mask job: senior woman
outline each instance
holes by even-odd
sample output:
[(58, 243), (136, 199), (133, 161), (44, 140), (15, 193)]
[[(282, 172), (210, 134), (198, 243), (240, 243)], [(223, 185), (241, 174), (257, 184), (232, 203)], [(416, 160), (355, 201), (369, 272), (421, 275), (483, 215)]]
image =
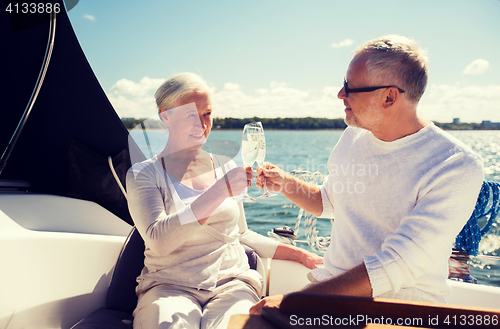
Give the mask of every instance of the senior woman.
[(127, 185), (129, 209), (135, 224), (145, 242), (145, 265), (138, 279), (138, 305), (134, 312), (134, 328), (150, 329), (155, 328), (226, 328), (232, 314), (248, 313), (249, 309), (261, 297), (262, 279), (256, 271), (249, 269), (248, 261), (242, 244), (248, 245), (263, 257), (294, 260), (314, 269), (322, 261), (321, 257), (300, 249), (279, 243), (248, 230), (242, 202), (231, 196), (240, 194), (252, 183), (253, 169), (237, 167), (233, 161), (226, 157), (208, 153), (200, 149), (210, 134), (212, 123), (212, 90), (202, 78), (192, 73), (182, 73), (172, 77), (160, 86), (155, 95), (160, 117), (168, 128), (169, 136), (165, 149), (153, 158), (134, 165), (127, 174)]

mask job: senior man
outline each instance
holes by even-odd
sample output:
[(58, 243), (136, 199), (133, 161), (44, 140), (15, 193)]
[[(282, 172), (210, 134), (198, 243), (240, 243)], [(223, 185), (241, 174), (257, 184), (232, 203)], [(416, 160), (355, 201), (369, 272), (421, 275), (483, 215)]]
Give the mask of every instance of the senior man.
[[(343, 86), (337, 95), (345, 105), (345, 121), (348, 126), (328, 159), (329, 176), (321, 187), (302, 182), (267, 162), (257, 175), (257, 185), (262, 189), (264, 180), (268, 189), (281, 192), (294, 203), (319, 217), (334, 218), (331, 234), (331, 244), (324, 256), (325, 267), (311, 271), (308, 276), (313, 283), (302, 291), (312, 293), (389, 298), (421, 301), (444, 302), (449, 289), (447, 284), (448, 260), (454, 240), (472, 213), (483, 179), (482, 160), (465, 145), (417, 114), (417, 106), (427, 84), (427, 61), (425, 52), (414, 40), (401, 36), (389, 35), (365, 43), (356, 49), (347, 71)], [(270, 296), (253, 305), (250, 313), (259, 314), (262, 306), (278, 307), (284, 296)]]

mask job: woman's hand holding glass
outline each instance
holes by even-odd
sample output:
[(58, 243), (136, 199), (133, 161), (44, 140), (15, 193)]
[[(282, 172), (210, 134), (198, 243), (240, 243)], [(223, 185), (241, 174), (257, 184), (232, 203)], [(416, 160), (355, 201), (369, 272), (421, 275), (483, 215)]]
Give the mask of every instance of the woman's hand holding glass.
[(254, 174), (254, 170), (250, 167), (237, 167), (228, 171), (223, 178), (219, 180), (220, 184), (226, 184), (222, 189), (223, 193), (227, 193), (227, 197), (233, 197), (241, 195), (245, 192), (247, 187), (251, 186)]

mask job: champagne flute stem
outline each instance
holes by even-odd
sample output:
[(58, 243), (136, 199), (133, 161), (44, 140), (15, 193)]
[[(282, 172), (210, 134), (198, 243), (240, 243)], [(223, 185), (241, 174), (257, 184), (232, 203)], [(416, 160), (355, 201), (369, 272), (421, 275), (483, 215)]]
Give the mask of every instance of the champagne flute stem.
[(270, 192), (268, 191), (267, 186), (267, 180), (264, 176), (264, 192), (261, 196), (257, 197), (257, 199), (269, 197), (275, 196), (279, 193)]

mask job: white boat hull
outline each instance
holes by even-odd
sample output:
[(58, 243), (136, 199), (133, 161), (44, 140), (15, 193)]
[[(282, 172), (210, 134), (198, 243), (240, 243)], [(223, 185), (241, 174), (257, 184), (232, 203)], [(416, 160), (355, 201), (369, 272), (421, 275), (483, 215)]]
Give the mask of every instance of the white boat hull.
[[(0, 329), (29, 328), (70, 328), (77, 322), (95, 310), (104, 306), (106, 293), (115, 263), (131, 227), (120, 219), (95, 203), (57, 196), (21, 194), (1, 194), (0, 199), (0, 263), (2, 267), (0, 274)], [(265, 290), (268, 295), (284, 294), (298, 290), (309, 283), (306, 275), (309, 270), (300, 264), (289, 261), (262, 259), (257, 268), (265, 278)], [(500, 309), (500, 288), (450, 281), (452, 289), (448, 300), (449, 304), (494, 308)]]
[(0, 263), (2, 267), (0, 274), (0, 328), (69, 328), (97, 308), (104, 306), (106, 293), (111, 278), (111, 274), (124, 241), (131, 227), (120, 219), (95, 203), (56, 196), (15, 194), (0, 196)]

